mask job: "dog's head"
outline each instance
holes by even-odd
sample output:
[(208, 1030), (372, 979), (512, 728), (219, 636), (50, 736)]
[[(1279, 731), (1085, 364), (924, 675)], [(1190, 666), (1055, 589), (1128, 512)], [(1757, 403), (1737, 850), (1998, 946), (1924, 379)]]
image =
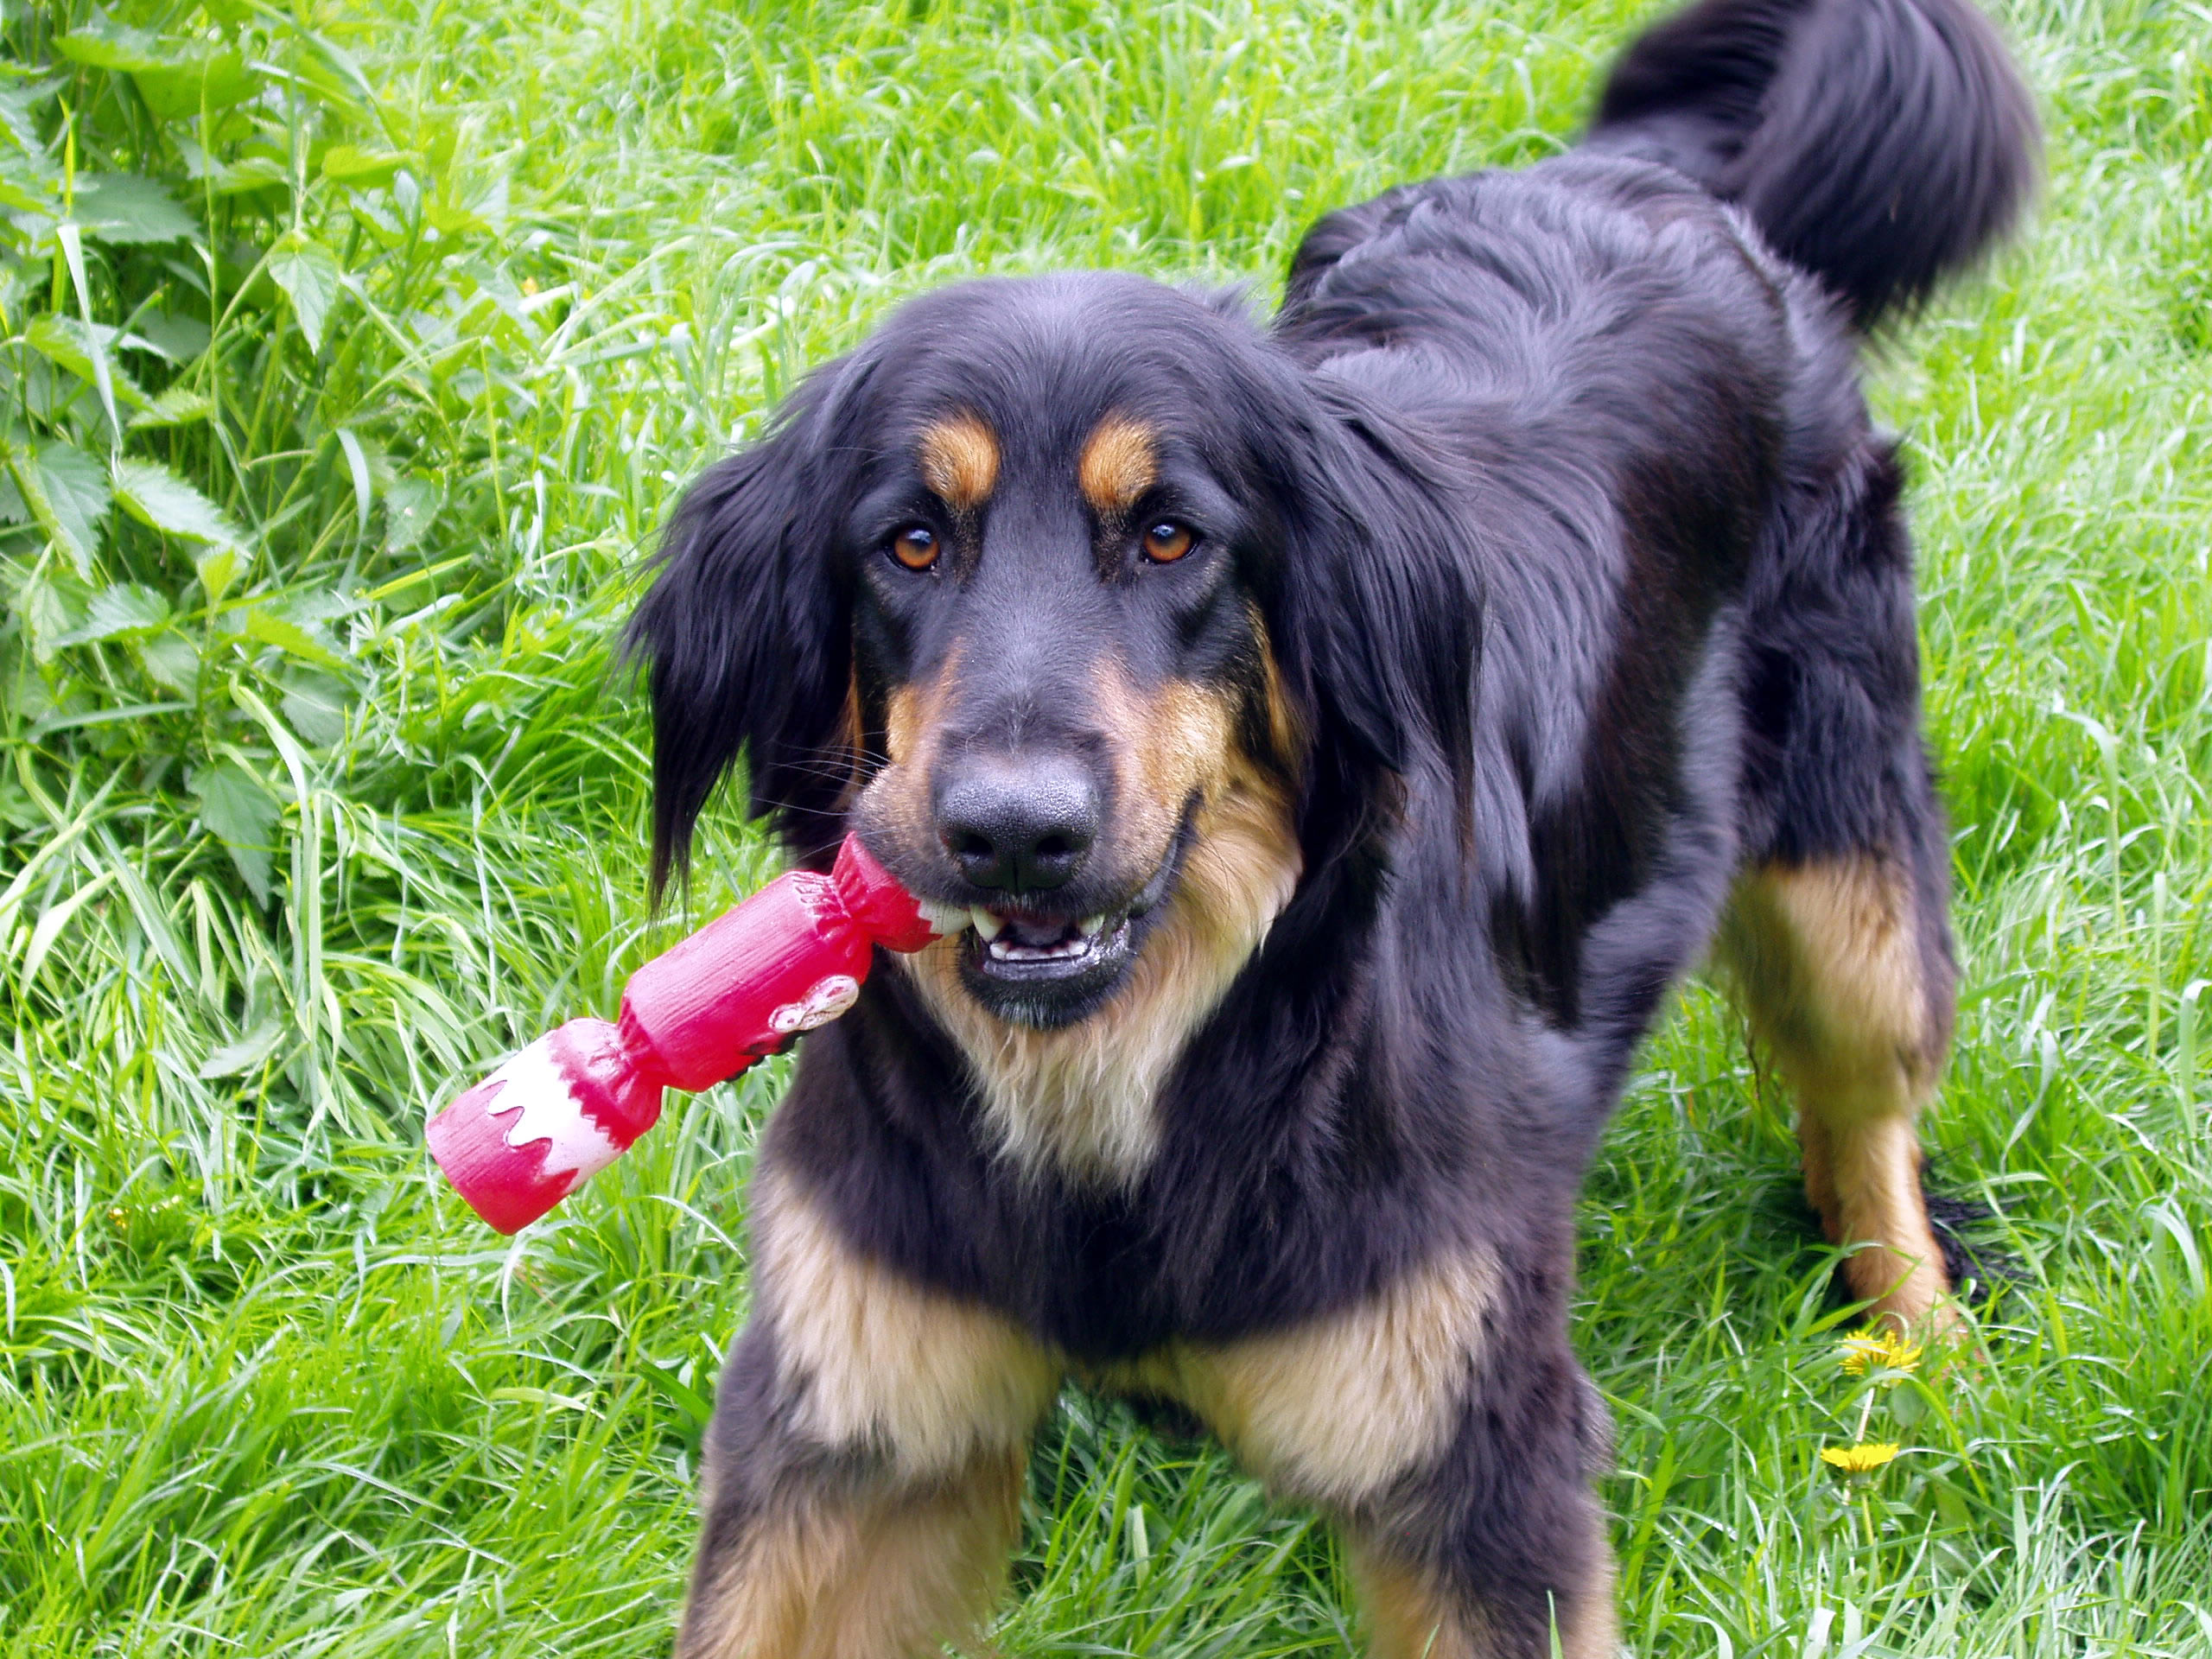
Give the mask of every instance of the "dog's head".
[(1235, 307), (1128, 276), (1090, 276), (969, 283), (909, 303), (857, 351), (811, 376), (763, 442), (707, 471), (682, 501), (632, 636), (649, 659), (657, 739), (655, 882), (683, 864), (696, 815), (742, 749), (753, 804), (810, 859), (854, 828), (916, 893), (975, 918), (938, 956), (939, 1004), (1033, 1031), (1081, 1023), (1116, 998), (1179, 922), (1241, 963), (1306, 870), (1340, 858), (1389, 816), (1395, 779), (1423, 758), (1463, 767), (1476, 617), (1465, 578), (1402, 453), (1359, 416), (1357, 397), (1273, 346)]

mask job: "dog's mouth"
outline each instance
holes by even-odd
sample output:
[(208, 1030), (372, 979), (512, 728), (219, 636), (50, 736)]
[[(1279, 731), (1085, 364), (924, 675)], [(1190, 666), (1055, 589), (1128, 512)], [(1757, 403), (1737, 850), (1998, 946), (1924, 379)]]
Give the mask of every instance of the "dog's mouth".
[(1163, 860), (1136, 892), (1116, 907), (1069, 918), (1016, 900), (971, 906), (954, 940), (960, 975), (968, 991), (998, 1016), (1022, 1024), (1051, 1028), (1073, 1023), (1097, 1009), (1117, 988), (1176, 888), (1195, 824), (1195, 810), (1187, 812)]
[(1034, 983), (1077, 976), (1127, 946), (1130, 925), (1129, 913), (1093, 915), (1069, 924), (1054, 919), (1038, 919), (978, 907), (970, 912), (971, 922), (963, 943), (975, 971), (1012, 983)]

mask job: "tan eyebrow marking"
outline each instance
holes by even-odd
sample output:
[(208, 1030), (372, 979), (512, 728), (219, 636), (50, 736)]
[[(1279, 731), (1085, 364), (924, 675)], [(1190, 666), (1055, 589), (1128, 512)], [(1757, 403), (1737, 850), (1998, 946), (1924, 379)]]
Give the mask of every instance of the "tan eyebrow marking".
[(1153, 427), (1124, 416), (1110, 413), (1100, 422), (1087, 441), (1078, 463), (1078, 483), (1090, 505), (1103, 518), (1126, 513), (1157, 480), (1157, 435)]
[(1000, 450), (995, 435), (981, 418), (969, 411), (938, 419), (922, 431), (918, 447), (922, 476), (926, 486), (956, 512), (971, 512), (987, 501), (995, 486), (1000, 463)]

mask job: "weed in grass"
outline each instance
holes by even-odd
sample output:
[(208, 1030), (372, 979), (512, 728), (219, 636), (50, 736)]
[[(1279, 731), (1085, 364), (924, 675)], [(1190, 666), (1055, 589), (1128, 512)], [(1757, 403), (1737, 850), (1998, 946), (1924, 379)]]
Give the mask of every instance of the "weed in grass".
[[(608, 658), (643, 550), (679, 483), (906, 292), (962, 274), (1088, 263), (1270, 289), (1295, 234), (1316, 213), (1410, 175), (1543, 156), (1567, 141), (1597, 67), (1646, 9), (1625, 4), (909, 0), (745, 8), (569, 0), (66, 4), (0, 13), (0, 1643), (10, 1653), (643, 1654), (664, 1650), (687, 1556), (700, 1418), (745, 1294), (741, 1177), (785, 1063), (694, 1100), (548, 1224), (505, 1243), (445, 1194), (419, 1149), (424, 1115), (493, 1057), (569, 1014), (607, 1010), (626, 972), (677, 927), (766, 879), (775, 858), (728, 810), (709, 821), (690, 912), (654, 928), (642, 906), (643, 727)], [(1984, 1315), (1979, 1363), (1842, 1363), (1848, 1324), (1796, 1187), (1787, 1121), (1722, 1003), (1694, 986), (1650, 1049), (1590, 1185), (1578, 1333), (1621, 1426), (1614, 1510), (1625, 1632), (1638, 1652), (1794, 1656), (2212, 1655), (2212, 1286), (2206, 777), (2212, 774), (2212, 379), (2202, 270), (2212, 179), (2212, 10), (2177, 0), (2017, 0), (2005, 16), (2046, 103), (2052, 179), (2032, 240), (1878, 353), (1878, 397), (1906, 440), (1922, 550), (1929, 725), (1949, 782), (1967, 994), (1934, 1145), (1941, 1181), (1999, 1212), (1983, 1234), (2021, 1264)], [(1221, 1459), (1072, 1395), (1039, 1448), (1008, 1653), (1341, 1654), (1356, 1640), (1334, 1544), (1306, 1517), (1274, 1510)], [(1845, 1479), (1822, 1450), (1895, 1444), (1896, 1458)]]

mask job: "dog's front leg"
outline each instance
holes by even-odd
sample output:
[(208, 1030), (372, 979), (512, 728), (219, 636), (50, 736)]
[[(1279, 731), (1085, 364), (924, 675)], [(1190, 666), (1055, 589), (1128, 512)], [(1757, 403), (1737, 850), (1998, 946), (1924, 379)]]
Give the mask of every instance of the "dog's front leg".
[(1589, 1483), (1611, 1458), (1611, 1419), (1601, 1397), (1563, 1350), (1477, 1369), (1440, 1456), (1348, 1511), (1344, 1521), (1348, 1553), (1370, 1628), (1372, 1659), (1613, 1659), (1618, 1642), (1611, 1553), (1604, 1515)]
[(781, 1178), (765, 1171), (753, 1185), (754, 1310), (721, 1380), (708, 1448), (701, 1546), (677, 1649), (678, 1659), (907, 1659), (971, 1639), (998, 1599), (1018, 1529), (1020, 1491), (1032, 1432), (1058, 1391), (1060, 1369), (1040, 1346), (1001, 1315), (933, 1291), (855, 1252), (819, 1205)]
[(1602, 1512), (1585, 1483), (1569, 1472), (1510, 1468), (1516, 1460), (1497, 1444), (1485, 1444), (1473, 1455), (1491, 1468), (1491, 1479), (1469, 1478), (1476, 1471), (1447, 1459), (1433, 1480), (1344, 1524), (1348, 1553), (1370, 1630), (1370, 1659), (1614, 1659), (1618, 1642), (1611, 1556)]
[(1252, 1471), (1283, 1495), (1314, 1503), (1338, 1517), (1370, 1627), (1371, 1659), (1611, 1659), (1616, 1632), (1607, 1528), (1589, 1483), (1611, 1460), (1610, 1421), (1602, 1400), (1576, 1365), (1564, 1339), (1563, 1274), (1508, 1263), (1473, 1246), (1445, 1250), (1378, 1292), (1325, 1319), (1224, 1344), (1177, 1346), (1141, 1369), (1142, 1383), (1187, 1403)]

